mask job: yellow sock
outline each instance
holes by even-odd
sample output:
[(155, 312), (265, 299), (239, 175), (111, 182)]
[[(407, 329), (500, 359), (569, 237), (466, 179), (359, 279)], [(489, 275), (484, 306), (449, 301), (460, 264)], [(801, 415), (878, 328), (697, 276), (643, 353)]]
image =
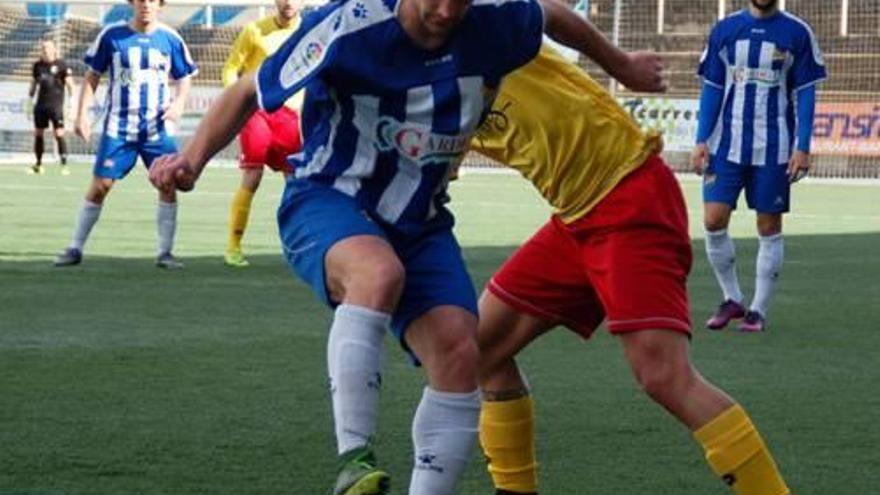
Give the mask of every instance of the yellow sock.
[(254, 192), (240, 187), (235, 194), (232, 201), (230, 210), (228, 231), (229, 235), (227, 250), (232, 251), (241, 250), (241, 241), (245, 231), (247, 224)]
[(694, 437), (704, 448), (707, 460), (712, 470), (730, 486), (736, 495), (789, 495), (790, 491), (783, 480), (773, 459), (759, 433), (742, 407), (738, 405), (734, 405), (694, 433)]
[(534, 444), (534, 411), (532, 398), (528, 396), (516, 400), (504, 401), (483, 401), (480, 418), (480, 442), (488, 461), (488, 469), (496, 488), (521, 493), (537, 492), (537, 477)]

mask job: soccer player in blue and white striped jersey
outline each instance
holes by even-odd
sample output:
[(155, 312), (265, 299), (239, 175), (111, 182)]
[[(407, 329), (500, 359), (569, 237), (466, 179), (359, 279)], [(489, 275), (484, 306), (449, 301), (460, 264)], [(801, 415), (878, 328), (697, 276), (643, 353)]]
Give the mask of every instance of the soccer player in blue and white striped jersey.
[(406, 350), (424, 366), (428, 382), (413, 420), (414, 463), (409, 495), (447, 495), (453, 493), (475, 446), (481, 398), (477, 388), (476, 296), (452, 231), (453, 217), (445, 206), (448, 175), (463, 157), (476, 130), (491, 106), (502, 77), (537, 55), (544, 30), (573, 42), (596, 43), (589, 33), (578, 31), (582, 21), (557, 0), (444, 0), (343, 0), (330, 2), (303, 16), (301, 27), (265, 62), (253, 78), (242, 78), (216, 101), (182, 154), (159, 159), (150, 172), (151, 181), (160, 189), (190, 189), (209, 158), (227, 143), (258, 106), (271, 112), (302, 88), (307, 89), (302, 117), (304, 153), (291, 159), (297, 172), (288, 182), (278, 215), (283, 247), (290, 266), (335, 311), (327, 351), (340, 468), (334, 495), (387, 494), (389, 475), (377, 467), (369, 440), (375, 435), (385, 332), (390, 328)]
[[(828, 77), (815, 34), (804, 20), (779, 9), (777, 0), (750, 0), (750, 7), (726, 17), (713, 28), (699, 67), (699, 74), (703, 80), (697, 141), (691, 162), (698, 173), (703, 173), (704, 220), (707, 254), (725, 297), (718, 310), (706, 323), (710, 329), (722, 329), (733, 319), (741, 318), (740, 331), (763, 331), (769, 303), (783, 260), (782, 215), (789, 210), (790, 185), (807, 173), (816, 97), (816, 84)], [(749, 208), (756, 210), (759, 241), (754, 299), (747, 310), (736, 274), (734, 245), (727, 231), (731, 213), (743, 188)]]
[[(88, 112), (101, 76), (109, 72), (109, 81), (100, 141), (93, 171), (94, 176), (77, 219), (72, 243), (56, 260), (57, 267), (81, 263), (83, 247), (92, 228), (98, 220), (102, 205), (114, 182), (126, 176), (134, 166), (139, 155), (148, 169), (156, 157), (176, 151), (177, 147), (169, 133), (168, 122), (177, 120), (182, 115), (185, 101), (190, 89), (190, 78), (197, 70), (185, 42), (174, 29), (159, 22), (158, 15), (165, 0), (129, 0), (134, 12), (131, 22), (123, 21), (106, 26), (88, 50), (84, 59), (88, 69), (82, 89), (76, 122), (76, 132), (88, 141), (92, 132)], [(172, 254), (177, 214), (176, 194), (171, 191), (160, 193), (157, 213), (158, 243), (157, 266), (164, 268), (181, 268), (182, 264)], [(172, 94), (171, 80), (178, 82), (176, 94)]]

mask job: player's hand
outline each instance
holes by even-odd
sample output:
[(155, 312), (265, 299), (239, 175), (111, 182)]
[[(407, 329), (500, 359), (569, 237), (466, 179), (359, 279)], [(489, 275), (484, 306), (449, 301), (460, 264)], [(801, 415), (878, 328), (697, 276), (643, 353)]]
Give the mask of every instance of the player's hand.
[(641, 51), (628, 53), (628, 63), (622, 66), (614, 75), (616, 79), (630, 90), (638, 92), (644, 92), (661, 93), (666, 91), (667, 87), (667, 83), (663, 75), (664, 66), (661, 58), (658, 53)]
[(175, 190), (188, 191), (192, 190), (198, 177), (197, 173), (185, 157), (180, 153), (159, 156), (150, 167), (149, 176), (150, 181), (159, 191), (170, 192)]
[(75, 126), (75, 133), (82, 138), (87, 142), (89, 142), (91, 134), (91, 123), (86, 115), (81, 115), (76, 119)]
[(166, 120), (171, 121), (175, 123), (179, 123), (183, 113), (182, 105), (177, 104), (177, 100), (175, 103), (171, 104), (166, 111), (164, 116)]
[(810, 166), (809, 154), (800, 150), (796, 150), (793, 154), (788, 165), (787, 174), (791, 183), (797, 182), (808, 175)]
[(692, 168), (697, 175), (702, 175), (705, 169), (709, 159), (709, 149), (706, 143), (698, 143), (695, 147), (691, 154), (690, 160)]

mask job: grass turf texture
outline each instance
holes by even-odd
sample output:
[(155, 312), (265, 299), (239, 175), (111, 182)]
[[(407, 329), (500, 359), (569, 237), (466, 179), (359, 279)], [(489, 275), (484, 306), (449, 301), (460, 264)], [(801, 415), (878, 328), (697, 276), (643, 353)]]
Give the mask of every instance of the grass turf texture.
[[(177, 252), (188, 265), (182, 273), (155, 269), (155, 196), (141, 169), (117, 185), (91, 238), (82, 267), (55, 269), (50, 260), (67, 242), (90, 175), (88, 166), (74, 166), (74, 175), (62, 178), (52, 166), (44, 176), (26, 176), (23, 167), (0, 167), (0, 494), (320, 494), (329, 492), (334, 478), (335, 455), (326, 382), (325, 341), (330, 314), (289, 271), (281, 259), (273, 215), (283, 181), (267, 175), (255, 201), (244, 245), (253, 266), (239, 271), (222, 265), (228, 203), (239, 179), (235, 170), (209, 170), (195, 192), (181, 197)], [(696, 332), (692, 354), (702, 373), (743, 402), (766, 437), (796, 494), (872, 494), (880, 484), (878, 372), (880, 301), (880, 214), (876, 205), (878, 187), (799, 184), (794, 192), (794, 213), (786, 218), (786, 262), (766, 334), (711, 333), (700, 326), (720, 298), (699, 238), (694, 242), (695, 264), (690, 283)], [(587, 344), (565, 331), (556, 331), (536, 342), (520, 360), (535, 390), (542, 493), (550, 495), (611, 494), (726, 494), (728, 489), (711, 475), (689, 433), (636, 389), (618, 343), (602, 330)], [(452, 187), (459, 239), (478, 288), (520, 242), (545, 220), (548, 211), (523, 179), (510, 176), (466, 175)], [(377, 453), (394, 478), (394, 494), (405, 493), (410, 470), (410, 419), (424, 382), (390, 337)], [(740, 211), (733, 222), (743, 286), (750, 294), (756, 245), (752, 212)], [(477, 455), (460, 493), (489, 494), (492, 489)], [(701, 237), (698, 182), (684, 181), (695, 237)]]

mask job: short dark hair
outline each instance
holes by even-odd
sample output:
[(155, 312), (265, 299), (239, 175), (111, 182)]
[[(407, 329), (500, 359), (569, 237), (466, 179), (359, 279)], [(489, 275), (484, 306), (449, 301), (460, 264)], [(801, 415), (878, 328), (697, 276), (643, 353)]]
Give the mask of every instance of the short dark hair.
[[(166, 0), (160, 0), (160, 6), (164, 6), (166, 2)], [(133, 0), (127, 0), (129, 4), (133, 3)]]

